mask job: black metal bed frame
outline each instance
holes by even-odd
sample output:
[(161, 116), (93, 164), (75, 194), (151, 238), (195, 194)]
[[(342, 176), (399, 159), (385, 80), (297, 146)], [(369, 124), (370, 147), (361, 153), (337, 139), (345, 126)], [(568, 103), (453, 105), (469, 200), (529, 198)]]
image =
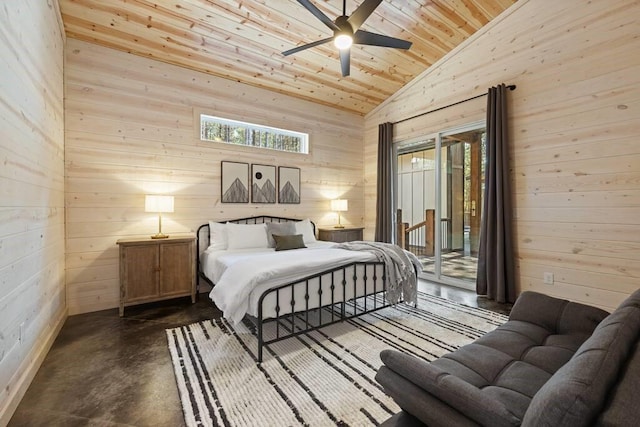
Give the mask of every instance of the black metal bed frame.
[[(258, 304), (258, 318), (248, 316), (256, 326), (258, 341), (258, 363), (263, 361), (263, 348), (271, 344), (333, 324), (382, 309), (390, 305), (385, 298), (387, 289), (385, 263), (376, 261), (374, 262), (354, 262), (341, 266), (332, 268), (268, 289), (260, 296)], [(201, 271), (200, 255), (209, 245), (209, 223), (199, 226), (197, 234), (197, 242), (198, 254), (196, 258), (198, 276), (213, 286), (216, 285)], [(300, 221), (296, 219), (263, 215), (231, 220), (227, 222), (242, 224), (256, 224), (270, 222), (279, 222)], [(330, 302), (322, 304), (323, 296), (326, 292), (330, 292)], [(265, 337), (265, 329), (273, 324), (270, 337)], [(265, 307), (271, 296), (275, 301), (275, 306)], [(266, 311), (275, 312), (275, 317), (264, 318)], [(317, 289), (310, 289), (310, 284), (317, 281)], [(294, 297), (302, 292), (302, 303)], [(352, 290), (354, 294), (348, 298), (347, 293)], [(283, 295), (288, 291), (289, 299)], [(312, 224), (315, 232), (315, 224)]]

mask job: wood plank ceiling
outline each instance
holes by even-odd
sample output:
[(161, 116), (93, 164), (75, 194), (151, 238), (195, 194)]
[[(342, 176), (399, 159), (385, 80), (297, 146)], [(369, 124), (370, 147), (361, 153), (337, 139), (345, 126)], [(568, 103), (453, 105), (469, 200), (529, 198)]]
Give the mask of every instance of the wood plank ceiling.
[[(319, 46), (285, 57), (282, 51), (331, 36), (333, 32), (294, 0), (59, 0), (67, 36), (286, 94), (361, 114), (366, 114), (516, 1), (508, 0), (384, 0), (361, 29), (411, 41), (413, 45), (408, 51), (359, 45), (351, 48), (351, 76), (342, 77), (337, 49), (330, 43)], [(342, 14), (342, 0), (313, 0), (314, 4), (332, 20)], [(347, 15), (351, 14), (363, 0), (347, 0)]]

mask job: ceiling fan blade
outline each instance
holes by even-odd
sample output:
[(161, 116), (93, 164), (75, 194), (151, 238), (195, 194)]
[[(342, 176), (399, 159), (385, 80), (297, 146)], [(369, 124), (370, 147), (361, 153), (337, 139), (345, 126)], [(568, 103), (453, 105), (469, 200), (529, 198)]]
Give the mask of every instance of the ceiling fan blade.
[(323, 44), (333, 40), (333, 37), (331, 37), (320, 40), (304, 45), (295, 48), (282, 52), (283, 55), (286, 56), (299, 52), (303, 50)]
[(344, 49), (340, 49), (340, 59), (342, 72), (342, 76), (345, 77), (350, 75), (350, 48), (346, 48)]
[(317, 18), (325, 24), (326, 26), (335, 31), (339, 31), (340, 29), (336, 24), (321, 11), (312, 3), (308, 0), (299, 0), (297, 1)]
[(376, 46), (387, 47), (402, 49), (408, 49), (412, 46), (412, 42), (370, 32), (359, 30), (354, 34), (354, 38), (353, 43), (356, 44)]
[(347, 20), (351, 26), (355, 33), (365, 21), (373, 12), (379, 5), (383, 0), (365, 0), (350, 16)]

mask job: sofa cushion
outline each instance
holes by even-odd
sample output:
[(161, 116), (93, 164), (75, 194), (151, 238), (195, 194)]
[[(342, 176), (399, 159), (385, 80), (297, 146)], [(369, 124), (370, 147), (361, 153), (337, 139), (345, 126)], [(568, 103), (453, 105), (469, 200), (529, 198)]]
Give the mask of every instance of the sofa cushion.
[[(504, 399), (496, 399), (495, 396), (503, 390), (484, 390), (474, 386), (454, 375), (450, 374), (431, 363), (426, 362), (412, 356), (393, 350), (383, 350), (380, 354), (382, 360), (387, 368), (379, 368), (384, 372), (390, 370), (421, 389), (431, 394), (466, 417), (482, 425), (503, 426), (515, 426), (520, 425), (521, 417), (513, 412), (511, 408), (504, 404)], [(405, 409), (422, 419), (420, 415), (401, 405)]]
[(525, 361), (551, 374), (568, 361), (583, 342), (587, 339), (588, 335), (581, 334), (577, 335), (561, 335), (555, 334), (555, 330), (550, 330), (538, 325), (516, 320), (511, 320), (493, 331), (478, 339), (473, 343), (497, 350), (509, 356), (513, 359)]
[(554, 334), (565, 335), (580, 335), (589, 336), (595, 328), (609, 313), (598, 308), (529, 291), (525, 291), (519, 296), (510, 313), (509, 319), (538, 325)]
[(495, 378), (509, 365), (514, 361), (512, 356), (493, 348), (475, 343), (475, 342), (464, 346), (433, 361), (432, 365), (440, 368), (446, 372), (455, 375), (478, 388), (486, 386), (492, 383)]
[(503, 406), (508, 408), (511, 413), (521, 421), (533, 396), (544, 383), (551, 377), (551, 373), (530, 364), (521, 361), (504, 352), (476, 341), (442, 357), (435, 360), (431, 364), (475, 387), (486, 397)]
[(513, 306), (509, 316), (509, 320), (526, 322), (527, 323), (537, 325), (548, 331), (555, 331), (563, 310), (569, 302), (566, 300), (554, 298), (543, 294), (529, 291), (524, 291), (517, 299)]
[(623, 367), (640, 333), (640, 309), (636, 306), (640, 298), (640, 290), (629, 298), (637, 302), (624, 304), (600, 323), (591, 336), (578, 350), (567, 364), (559, 369), (534, 397), (523, 420), (524, 426), (557, 425), (567, 425), (576, 426), (592, 424), (603, 407), (609, 393), (617, 380), (619, 370)]
[(598, 308), (564, 300), (533, 292), (528, 291), (521, 294), (514, 305), (507, 323), (476, 341), (477, 343), (491, 346), (511, 355), (515, 359), (528, 363), (552, 374), (569, 361), (583, 342), (588, 339), (595, 328), (609, 313)]

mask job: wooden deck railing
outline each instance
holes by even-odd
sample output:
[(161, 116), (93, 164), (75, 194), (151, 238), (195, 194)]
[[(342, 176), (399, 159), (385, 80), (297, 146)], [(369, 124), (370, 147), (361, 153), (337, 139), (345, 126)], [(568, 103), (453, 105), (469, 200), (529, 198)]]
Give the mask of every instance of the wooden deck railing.
[[(402, 220), (402, 210), (398, 208), (397, 215), (397, 244), (401, 247), (412, 252), (417, 255), (428, 256), (433, 256), (435, 253), (435, 210), (431, 209), (425, 210), (424, 220), (412, 226)], [(450, 226), (451, 219), (447, 218), (442, 218), (440, 222), (442, 246), (441, 249), (445, 251), (449, 250), (451, 245)]]
[(435, 210), (431, 209), (426, 209), (425, 214), (424, 221), (417, 223), (410, 227), (408, 223), (402, 222), (402, 212), (399, 208), (397, 215), (398, 231), (398, 244), (402, 247), (412, 252), (417, 255), (434, 256), (434, 244), (435, 238), (434, 234)]

